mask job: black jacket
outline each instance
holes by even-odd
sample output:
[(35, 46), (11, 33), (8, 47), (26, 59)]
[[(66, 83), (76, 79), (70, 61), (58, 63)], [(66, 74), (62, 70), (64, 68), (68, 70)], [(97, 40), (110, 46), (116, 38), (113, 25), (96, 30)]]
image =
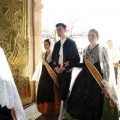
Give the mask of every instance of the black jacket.
[[(68, 71), (77, 65), (80, 61), (80, 59), (77, 47), (74, 41), (69, 38), (68, 37), (63, 45), (63, 62), (65, 62), (69, 61), (69, 66), (66, 67), (67, 72)], [(60, 39), (59, 41), (55, 43), (52, 55), (52, 61), (54, 65), (54, 67), (57, 66), (59, 59), (59, 55), (60, 45), (61, 47)]]

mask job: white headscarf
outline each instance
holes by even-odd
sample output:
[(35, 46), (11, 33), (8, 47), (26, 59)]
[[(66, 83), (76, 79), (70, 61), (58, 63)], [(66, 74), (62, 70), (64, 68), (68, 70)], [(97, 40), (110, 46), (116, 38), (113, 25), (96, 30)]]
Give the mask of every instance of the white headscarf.
[(21, 100), (20, 98), (15, 84), (14, 81), (11, 71), (6, 58), (3, 50), (2, 49), (1, 47), (0, 50), (0, 103), (1, 107), (2, 107), (6, 106), (9, 110), (10, 109), (14, 108), (16, 114), (17, 120), (26, 120), (26, 118), (24, 110), (22, 105)]

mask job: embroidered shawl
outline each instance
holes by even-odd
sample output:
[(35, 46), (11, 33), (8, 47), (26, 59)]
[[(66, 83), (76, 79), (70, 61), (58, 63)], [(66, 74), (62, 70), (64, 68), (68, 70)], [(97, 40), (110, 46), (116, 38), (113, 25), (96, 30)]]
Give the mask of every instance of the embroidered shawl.
[[(117, 86), (115, 82), (115, 77), (114, 70), (112, 62), (112, 58), (109, 52), (108, 53), (108, 49), (104, 46), (99, 45), (98, 48), (99, 46), (99, 58), (101, 69), (103, 74), (103, 78), (102, 83), (103, 85), (106, 89), (110, 97), (114, 102), (117, 106), (120, 111), (120, 93), (118, 91)], [(86, 48), (85, 49), (83, 54), (84, 56), (86, 55), (86, 51), (88, 47)]]

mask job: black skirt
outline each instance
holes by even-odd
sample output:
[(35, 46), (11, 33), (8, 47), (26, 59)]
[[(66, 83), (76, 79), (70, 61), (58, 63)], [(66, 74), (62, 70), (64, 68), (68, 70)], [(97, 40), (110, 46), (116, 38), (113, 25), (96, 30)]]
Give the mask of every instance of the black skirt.
[[(42, 67), (42, 71), (39, 82), (38, 86), (37, 97), (37, 104), (43, 103), (48, 102), (46, 103), (53, 102), (54, 98), (53, 99), (54, 93), (54, 91), (53, 86), (54, 82), (50, 75), (49, 74), (45, 66), (43, 64)], [(48, 64), (51, 66), (52, 64), (53, 63)]]
[[(103, 108), (103, 96), (102, 91), (100, 87), (90, 72), (86, 66), (85, 66), (79, 74), (76, 79), (71, 92), (70, 96), (68, 100), (67, 108), (67, 112), (74, 118), (81, 120), (100, 120), (102, 116)], [(101, 72), (99, 61), (96, 63), (95, 64), (96, 68)]]
[(13, 120), (13, 118), (11, 114), (11, 109), (9, 109), (5, 106), (6, 107), (1, 107), (0, 105), (0, 120)]

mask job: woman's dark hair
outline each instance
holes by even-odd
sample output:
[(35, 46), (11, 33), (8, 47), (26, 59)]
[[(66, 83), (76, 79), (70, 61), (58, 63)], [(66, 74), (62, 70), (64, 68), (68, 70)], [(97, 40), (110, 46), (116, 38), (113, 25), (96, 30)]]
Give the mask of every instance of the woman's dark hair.
[(51, 45), (51, 43), (49, 39), (45, 39), (44, 42), (48, 42), (49, 45)]

